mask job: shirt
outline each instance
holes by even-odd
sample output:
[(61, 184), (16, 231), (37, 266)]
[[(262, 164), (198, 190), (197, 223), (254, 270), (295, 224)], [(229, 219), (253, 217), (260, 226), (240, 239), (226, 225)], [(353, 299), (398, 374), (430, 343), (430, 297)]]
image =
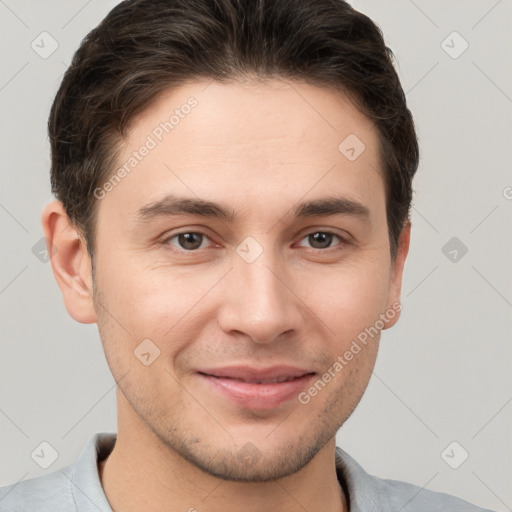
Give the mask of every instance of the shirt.
[[(116, 433), (98, 433), (91, 437), (74, 463), (52, 473), (13, 484), (0, 488), (0, 512), (112, 512), (99, 478), (98, 463), (108, 457), (114, 446), (116, 439)], [(336, 447), (336, 468), (338, 479), (345, 493), (350, 512), (493, 512), (478, 507), (468, 502), (448, 494), (431, 491), (409, 483), (388, 479), (382, 479), (369, 474), (350, 456), (342, 448)]]

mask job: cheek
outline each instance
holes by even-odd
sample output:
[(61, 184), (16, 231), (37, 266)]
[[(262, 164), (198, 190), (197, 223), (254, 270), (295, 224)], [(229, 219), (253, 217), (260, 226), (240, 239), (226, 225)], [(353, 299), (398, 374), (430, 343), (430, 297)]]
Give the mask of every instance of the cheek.
[[(205, 322), (204, 307), (208, 302), (207, 294), (219, 279), (219, 270), (201, 272), (191, 267), (187, 270), (172, 268), (149, 268), (141, 265), (141, 261), (131, 263), (129, 258), (125, 258), (123, 268), (116, 265), (110, 267), (112, 272), (107, 272), (109, 266), (105, 265), (99, 282), (105, 291), (104, 302), (110, 314), (103, 318), (111, 332), (111, 338), (107, 338), (110, 352), (117, 351), (119, 360), (125, 357), (124, 366), (137, 363), (133, 358), (133, 352), (143, 340), (149, 339), (156, 345), (162, 356), (155, 360), (155, 365), (174, 359), (178, 353), (189, 345), (192, 340), (199, 339)], [(124, 352), (124, 356), (118, 355)]]
[[(332, 416), (341, 419), (340, 426), (350, 416), (360, 401), (369, 383), (371, 374), (374, 367), (378, 348), (378, 344), (372, 344), (363, 349), (354, 359), (345, 366), (338, 376), (334, 377), (329, 393), (325, 398), (326, 407), (325, 412), (325, 416)], [(344, 415), (340, 418), (341, 411)]]
[(138, 335), (146, 333), (150, 325), (154, 325), (155, 318), (170, 316), (179, 304), (181, 291), (176, 288), (176, 282), (161, 272), (152, 272), (142, 259), (131, 258), (120, 252), (111, 251), (108, 255), (102, 255), (102, 264), (97, 273), (97, 280), (112, 317), (118, 319), (129, 332)]
[(385, 308), (389, 285), (388, 271), (378, 258), (373, 258), (373, 261), (364, 261), (362, 257), (358, 262), (322, 269), (318, 272), (305, 275), (298, 285), (300, 290), (300, 296), (317, 317), (333, 332), (334, 339), (348, 342), (367, 327), (373, 325)]
[[(163, 393), (167, 407), (173, 407), (180, 403), (179, 384), (172, 368), (172, 362), (176, 354), (190, 341), (190, 337), (178, 332), (180, 324), (176, 325), (182, 314), (178, 304), (170, 302), (168, 289), (166, 297), (163, 292), (166, 288), (146, 279), (141, 279), (148, 284), (143, 288), (138, 280), (145, 276), (133, 274), (131, 278), (124, 281), (110, 278), (101, 283), (102, 289), (109, 291), (104, 294), (100, 293), (98, 299), (103, 305), (98, 316), (98, 327), (108, 365), (119, 387), (137, 410), (149, 412), (151, 404), (157, 403)], [(189, 336), (194, 336), (193, 330), (188, 329)]]

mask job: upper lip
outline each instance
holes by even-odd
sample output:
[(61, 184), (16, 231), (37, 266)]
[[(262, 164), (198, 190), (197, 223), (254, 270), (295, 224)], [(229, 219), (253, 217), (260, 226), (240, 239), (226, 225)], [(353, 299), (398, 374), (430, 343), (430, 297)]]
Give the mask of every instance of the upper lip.
[(234, 366), (228, 366), (217, 368), (200, 369), (198, 373), (206, 374), (211, 376), (236, 379), (251, 381), (258, 381), (281, 378), (285, 377), (288, 378), (300, 377), (307, 374), (316, 373), (309, 369), (286, 365), (279, 365), (263, 368), (258, 368), (246, 365), (238, 365)]

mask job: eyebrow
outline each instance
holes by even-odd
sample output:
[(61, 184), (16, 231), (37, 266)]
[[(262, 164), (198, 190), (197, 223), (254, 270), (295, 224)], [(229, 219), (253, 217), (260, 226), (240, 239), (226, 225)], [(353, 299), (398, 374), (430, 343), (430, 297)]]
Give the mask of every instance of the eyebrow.
[[(202, 199), (185, 197), (172, 194), (168, 194), (159, 200), (145, 205), (138, 210), (135, 217), (138, 222), (146, 223), (158, 218), (179, 215), (187, 214), (233, 222), (237, 217), (236, 212), (218, 203)], [(293, 208), (294, 217), (301, 218), (320, 216), (345, 215), (358, 217), (364, 220), (369, 220), (370, 212), (366, 206), (359, 202), (343, 197), (329, 197), (301, 202)]]

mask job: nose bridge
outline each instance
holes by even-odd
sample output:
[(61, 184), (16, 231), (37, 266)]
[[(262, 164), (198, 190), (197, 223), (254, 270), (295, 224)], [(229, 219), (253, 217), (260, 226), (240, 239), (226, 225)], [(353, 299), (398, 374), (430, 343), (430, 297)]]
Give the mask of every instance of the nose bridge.
[(220, 317), (221, 326), (226, 332), (235, 330), (246, 334), (259, 343), (267, 343), (273, 341), (282, 333), (299, 327), (298, 323), (301, 318), (297, 309), (297, 305), (280, 271), (282, 264), (280, 254), (272, 250), (269, 237), (265, 248), (263, 242), (249, 237), (237, 247), (233, 262), (233, 270), (230, 274), (228, 288), (222, 302)]

